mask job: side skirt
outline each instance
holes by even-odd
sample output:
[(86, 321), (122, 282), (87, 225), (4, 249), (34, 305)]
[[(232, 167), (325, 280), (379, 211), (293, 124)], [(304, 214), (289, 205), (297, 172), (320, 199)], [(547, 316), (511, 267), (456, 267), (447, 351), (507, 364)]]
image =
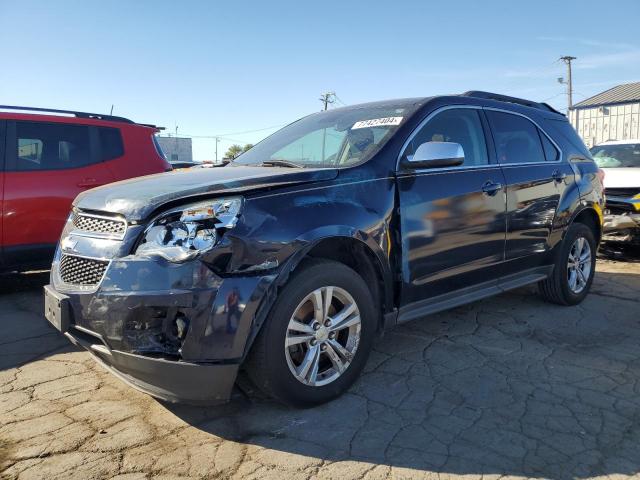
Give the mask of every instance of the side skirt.
[(553, 271), (553, 265), (537, 267), (491, 281), (457, 290), (431, 298), (410, 304), (400, 308), (397, 319), (397, 324), (404, 323), (422, 317), (470, 303), (520, 287), (540, 281), (550, 276)]

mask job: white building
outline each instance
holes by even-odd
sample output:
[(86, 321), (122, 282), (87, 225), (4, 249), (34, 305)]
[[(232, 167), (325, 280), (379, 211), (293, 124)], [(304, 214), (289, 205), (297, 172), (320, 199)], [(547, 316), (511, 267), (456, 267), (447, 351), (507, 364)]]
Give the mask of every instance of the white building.
[(192, 145), (192, 139), (190, 138), (173, 136), (157, 136), (156, 138), (166, 157), (169, 162), (193, 162)]
[(569, 118), (572, 124), (587, 146), (591, 147), (607, 140), (617, 140), (636, 139), (640, 138), (640, 82), (617, 86), (582, 101), (574, 105), (569, 112)]

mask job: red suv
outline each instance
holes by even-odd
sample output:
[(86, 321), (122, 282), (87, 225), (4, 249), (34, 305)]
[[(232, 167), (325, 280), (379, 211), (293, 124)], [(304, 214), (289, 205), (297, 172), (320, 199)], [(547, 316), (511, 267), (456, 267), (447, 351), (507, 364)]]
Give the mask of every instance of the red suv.
[(73, 199), (83, 191), (119, 180), (172, 170), (155, 139), (158, 128), (152, 125), (139, 124), (122, 117), (71, 111), (18, 107), (0, 106), (0, 271), (25, 270), (37, 268), (49, 268), (59, 238)]

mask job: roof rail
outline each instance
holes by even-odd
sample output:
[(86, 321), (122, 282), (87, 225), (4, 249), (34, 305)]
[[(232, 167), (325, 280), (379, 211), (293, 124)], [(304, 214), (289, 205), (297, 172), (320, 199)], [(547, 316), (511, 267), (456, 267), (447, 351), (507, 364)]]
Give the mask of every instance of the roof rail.
[(555, 113), (562, 114), (546, 103), (541, 103), (529, 100), (483, 91), (468, 91), (460, 95), (462, 96), (486, 99), (518, 104), (529, 107), (552, 112)]
[(0, 105), (0, 110), (4, 109), (7, 110), (18, 110), (36, 112), (66, 114), (74, 115), (76, 117), (120, 122), (133, 124), (134, 122), (127, 118), (110, 115), (83, 112), (67, 110), (30, 107)]

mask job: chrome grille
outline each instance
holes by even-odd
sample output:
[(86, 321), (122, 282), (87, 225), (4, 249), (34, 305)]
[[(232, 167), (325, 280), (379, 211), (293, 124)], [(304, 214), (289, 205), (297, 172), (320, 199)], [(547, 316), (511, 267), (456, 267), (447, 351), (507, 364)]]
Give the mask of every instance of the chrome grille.
[(75, 230), (89, 234), (95, 234), (98, 236), (103, 236), (115, 238), (123, 238), (126, 231), (127, 224), (125, 220), (121, 219), (98, 216), (74, 212), (72, 220)]
[(62, 254), (59, 265), (59, 271), (60, 277), (65, 283), (74, 285), (89, 286), (97, 285), (101, 280), (105, 272), (109, 262), (107, 261)]

